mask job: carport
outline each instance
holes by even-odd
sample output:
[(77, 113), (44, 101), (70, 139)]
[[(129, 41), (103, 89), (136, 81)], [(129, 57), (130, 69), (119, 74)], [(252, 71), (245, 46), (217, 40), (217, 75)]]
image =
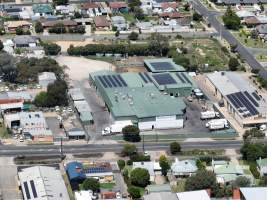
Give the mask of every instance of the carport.
[(67, 132), (69, 139), (73, 139), (77, 140), (81, 139), (85, 139), (85, 134), (84, 130), (77, 128), (73, 128), (71, 129)]

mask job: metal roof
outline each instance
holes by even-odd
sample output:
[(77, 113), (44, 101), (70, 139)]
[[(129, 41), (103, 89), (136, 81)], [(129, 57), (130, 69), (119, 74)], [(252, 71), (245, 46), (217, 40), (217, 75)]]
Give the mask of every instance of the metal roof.
[(267, 194), (267, 187), (243, 187), (245, 188), (240, 188), (240, 191), (245, 199), (248, 200), (266, 200)]
[(167, 72), (165, 71), (174, 72), (185, 71), (185, 69), (180, 65), (175, 64), (173, 61), (173, 59), (167, 58), (159, 58), (155, 59), (145, 59), (144, 61), (145, 65), (149, 70), (150, 71), (155, 73), (156, 72)]
[(80, 88), (71, 88), (73, 89), (69, 89), (69, 93), (73, 101), (84, 100), (85, 98)]
[(54, 167), (44, 166), (33, 166), (35, 167), (30, 167), (22, 169), (18, 174), (22, 189), (24, 198), (25, 199), (30, 200), (28, 199), (43, 200), (69, 200), (69, 196), (63, 179), (61, 174), (59, 170)]
[(210, 200), (210, 198), (206, 190), (199, 190), (197, 191), (192, 191), (186, 192), (176, 193), (178, 198), (178, 200)]

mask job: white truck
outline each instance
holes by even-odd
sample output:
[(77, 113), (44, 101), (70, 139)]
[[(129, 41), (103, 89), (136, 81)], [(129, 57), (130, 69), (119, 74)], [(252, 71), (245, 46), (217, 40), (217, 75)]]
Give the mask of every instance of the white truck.
[(220, 116), (219, 112), (211, 111), (204, 111), (206, 112), (201, 112), (201, 118), (200, 116), (201, 120), (207, 119), (211, 119), (220, 117)]
[(227, 128), (229, 128), (229, 125), (226, 119), (215, 119), (213, 120), (212, 120), (206, 123), (206, 128), (209, 128), (209, 130), (217, 130)]
[(102, 130), (102, 135), (104, 136), (112, 134), (121, 133), (123, 128), (129, 125), (133, 125), (133, 123), (129, 120), (127, 121), (115, 121), (115, 123), (107, 127)]

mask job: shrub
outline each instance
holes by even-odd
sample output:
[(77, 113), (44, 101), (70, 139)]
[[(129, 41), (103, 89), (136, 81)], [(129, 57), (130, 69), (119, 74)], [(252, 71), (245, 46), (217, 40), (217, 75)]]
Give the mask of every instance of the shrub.
[(172, 142), (170, 145), (170, 150), (171, 154), (175, 154), (181, 152), (181, 147), (179, 143), (177, 142)]
[(133, 198), (131, 199), (139, 199), (141, 197), (140, 190), (138, 187), (130, 186), (127, 191), (128, 191), (129, 195)]
[(137, 168), (136, 168), (131, 172), (130, 177), (131, 183), (136, 186), (142, 187), (146, 187), (149, 184), (150, 180), (150, 175), (147, 169)]
[(258, 170), (257, 165), (255, 163), (251, 163), (249, 166), (249, 168), (255, 179), (259, 179), (260, 178), (260, 174)]
[(125, 161), (123, 160), (118, 160), (117, 163), (120, 170), (122, 170), (125, 166)]
[(122, 151), (122, 155), (125, 156), (131, 156), (137, 153), (137, 149), (135, 145), (131, 144), (125, 144)]
[(139, 132), (140, 134), (140, 131), (138, 127), (133, 125), (129, 125), (127, 126), (122, 129), (123, 137), (125, 141), (134, 142), (140, 142), (141, 138)]

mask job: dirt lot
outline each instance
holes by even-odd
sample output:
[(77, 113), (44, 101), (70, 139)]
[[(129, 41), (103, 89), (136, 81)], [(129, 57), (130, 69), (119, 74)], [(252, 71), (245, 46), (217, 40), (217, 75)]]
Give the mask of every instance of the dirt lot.
[(65, 65), (69, 68), (65, 71), (69, 74), (70, 79), (76, 81), (80, 81), (86, 79), (88, 79), (89, 75), (89, 73), (101, 70), (114, 70), (114, 68), (116, 67), (109, 63), (101, 61), (86, 59), (88, 58), (79, 57), (63, 56), (59, 56), (55, 58), (60, 65)]

